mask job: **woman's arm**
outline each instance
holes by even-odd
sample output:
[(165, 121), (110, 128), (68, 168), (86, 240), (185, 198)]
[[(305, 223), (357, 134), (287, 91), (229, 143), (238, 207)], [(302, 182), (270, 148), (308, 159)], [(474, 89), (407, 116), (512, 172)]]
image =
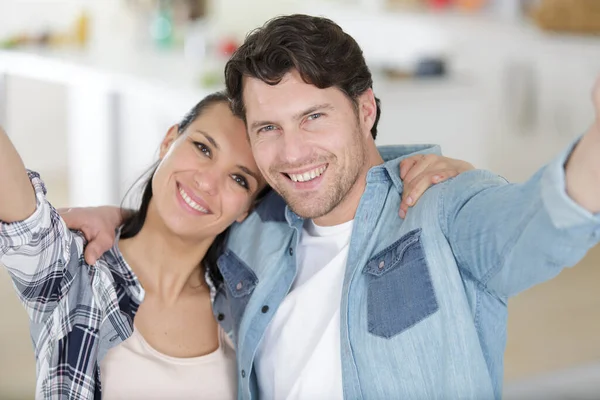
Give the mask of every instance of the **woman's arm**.
[(19, 155), (2, 127), (0, 125), (0, 221), (7, 223), (19, 221), (23, 220), (32, 215), (36, 207), (35, 194), (22, 161)]
[(68, 268), (72, 257), (76, 263), (83, 250), (83, 239), (76, 240), (56, 211), (47, 200), (45, 186), (37, 173), (26, 170), (18, 154), (4, 131), (0, 128), (0, 263), (5, 266), (12, 279), (18, 295), (33, 322), (41, 322), (48, 318), (69, 289), (79, 268)]

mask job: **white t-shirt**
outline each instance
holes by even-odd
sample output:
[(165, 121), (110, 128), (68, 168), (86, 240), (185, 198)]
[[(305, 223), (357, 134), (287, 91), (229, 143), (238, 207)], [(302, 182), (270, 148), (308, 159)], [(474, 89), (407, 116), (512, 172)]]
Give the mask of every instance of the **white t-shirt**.
[(298, 272), (290, 292), (283, 301), (266, 331), (256, 356), (256, 367), (261, 399), (293, 400), (308, 399), (343, 399), (340, 341), (340, 303), (353, 221), (330, 227), (319, 227), (311, 221), (305, 221), (297, 251)]

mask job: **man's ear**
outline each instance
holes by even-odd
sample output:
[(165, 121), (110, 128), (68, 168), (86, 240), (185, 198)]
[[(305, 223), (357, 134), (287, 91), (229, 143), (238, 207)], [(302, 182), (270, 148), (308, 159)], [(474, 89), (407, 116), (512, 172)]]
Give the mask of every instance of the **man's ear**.
[(362, 125), (363, 131), (366, 134), (371, 138), (371, 130), (374, 125), (376, 119), (377, 113), (377, 106), (373, 90), (370, 88), (363, 93), (358, 97), (358, 111), (360, 124)]
[(160, 149), (160, 159), (162, 160), (165, 156), (173, 143), (179, 136), (179, 125), (175, 125), (171, 126), (168, 131), (161, 144)]

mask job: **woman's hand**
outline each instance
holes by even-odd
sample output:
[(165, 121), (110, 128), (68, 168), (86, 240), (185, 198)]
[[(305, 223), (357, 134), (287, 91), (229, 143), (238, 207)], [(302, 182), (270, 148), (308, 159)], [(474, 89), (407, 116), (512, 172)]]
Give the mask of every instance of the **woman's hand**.
[(445, 157), (432, 154), (410, 156), (400, 162), (400, 176), (404, 183), (402, 198), (399, 214), (401, 218), (405, 218), (409, 207), (413, 206), (427, 189), (431, 186), (456, 176), (464, 172), (475, 169), (473, 165), (465, 161)]

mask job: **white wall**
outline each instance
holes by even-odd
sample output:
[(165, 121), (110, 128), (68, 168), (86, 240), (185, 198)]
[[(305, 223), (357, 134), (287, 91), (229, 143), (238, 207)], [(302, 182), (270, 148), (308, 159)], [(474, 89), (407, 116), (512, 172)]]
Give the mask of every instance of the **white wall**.
[(66, 132), (66, 92), (62, 86), (18, 77), (9, 77), (7, 87), (7, 118), (6, 129), (11, 139), (28, 168), (54, 176), (65, 174), (67, 167)]

